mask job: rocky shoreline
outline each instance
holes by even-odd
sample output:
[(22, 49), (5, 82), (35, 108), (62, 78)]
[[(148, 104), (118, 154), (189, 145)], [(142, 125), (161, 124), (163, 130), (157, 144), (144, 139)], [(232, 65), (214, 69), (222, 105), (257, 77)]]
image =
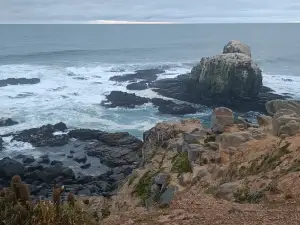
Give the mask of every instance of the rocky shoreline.
[[(141, 160), (141, 153), (139, 150), (142, 144), (142, 141), (125, 132), (113, 133), (109, 133), (97, 130), (80, 129), (74, 130), (67, 130), (67, 126), (61, 122), (54, 125), (46, 125), (39, 128), (35, 128), (12, 134), (13, 140), (27, 142), (36, 147), (35, 151), (44, 152), (39, 158), (35, 158), (29, 154), (19, 154), (12, 158), (6, 157), (0, 160), (0, 187), (5, 187), (9, 185), (11, 177), (17, 174), (21, 176), (25, 183), (29, 184), (31, 194), (37, 197), (51, 198), (53, 183), (61, 186), (64, 185), (67, 191), (75, 194), (88, 196), (95, 195), (109, 196), (113, 195), (120, 182), (130, 174), (132, 170), (138, 166)], [(57, 134), (55, 132), (66, 132)]]

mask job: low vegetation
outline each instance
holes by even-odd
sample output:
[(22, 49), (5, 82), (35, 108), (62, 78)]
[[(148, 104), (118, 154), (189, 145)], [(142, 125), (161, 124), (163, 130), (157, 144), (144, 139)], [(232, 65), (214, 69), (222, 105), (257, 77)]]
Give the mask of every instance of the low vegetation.
[(0, 225), (93, 225), (97, 223), (95, 218), (81, 207), (75, 203), (74, 194), (68, 194), (68, 201), (64, 203), (61, 202), (61, 195), (63, 191), (63, 188), (53, 188), (53, 201), (39, 201), (35, 202), (31, 201), (31, 197), (29, 192), (28, 185), (22, 182), (20, 176), (13, 176), (10, 187), (0, 190)]
[(185, 173), (192, 172), (192, 167), (188, 158), (188, 153), (186, 152), (180, 152), (182, 153), (178, 153), (172, 160), (173, 164), (171, 171), (180, 174)]

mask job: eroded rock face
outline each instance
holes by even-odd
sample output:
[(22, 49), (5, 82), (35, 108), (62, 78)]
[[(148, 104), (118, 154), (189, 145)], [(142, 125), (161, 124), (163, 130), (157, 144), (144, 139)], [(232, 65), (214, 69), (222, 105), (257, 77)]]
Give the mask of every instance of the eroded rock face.
[(242, 53), (250, 57), (251, 57), (251, 48), (247, 45), (241, 42), (242, 41), (235, 40), (231, 40), (224, 46), (223, 50), (223, 54), (230, 53)]
[(193, 67), (191, 73), (192, 79), (199, 83), (200, 87), (199, 87), (203, 92), (203, 96), (214, 97), (218, 96), (225, 97), (229, 99), (234, 98), (240, 99), (241, 98), (249, 98), (257, 96), (262, 86), (262, 74), (260, 69), (256, 63), (248, 56), (244, 54), (240, 53), (228, 53), (226, 54), (222, 54), (211, 57), (206, 57), (202, 58), (199, 64)]
[(271, 115), (275, 115), (277, 111), (281, 110), (282, 109), (291, 110), (300, 115), (300, 101), (294, 100), (270, 100), (272, 101), (268, 101), (265, 105), (267, 112)]

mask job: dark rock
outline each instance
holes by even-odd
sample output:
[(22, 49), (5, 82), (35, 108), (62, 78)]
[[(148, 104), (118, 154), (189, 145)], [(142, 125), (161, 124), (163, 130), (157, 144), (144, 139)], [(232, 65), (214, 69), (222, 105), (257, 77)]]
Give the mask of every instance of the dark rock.
[(134, 93), (128, 93), (120, 91), (113, 91), (108, 95), (106, 97), (107, 101), (102, 101), (101, 105), (106, 107), (109, 108), (122, 107), (131, 108), (135, 108), (135, 106), (139, 106), (149, 102), (149, 99), (135, 95)]
[(19, 141), (32, 143), (31, 144), (35, 147), (51, 146), (49, 147), (57, 146), (62, 146), (68, 143), (69, 140), (68, 135), (62, 134), (64, 135), (53, 135), (53, 132), (55, 132), (54, 126), (50, 125), (46, 125), (39, 128), (34, 128), (22, 131), (15, 135), (12, 141), (14, 140)]
[(15, 175), (19, 175), (21, 176), (24, 174), (25, 170), (24, 166), (19, 162), (8, 157), (6, 157), (1, 160), (0, 161), (0, 178), (1, 176), (5, 177), (10, 178)]
[(91, 182), (93, 179), (93, 177), (89, 175), (79, 174), (76, 178), (76, 183), (79, 184), (85, 184)]
[(119, 82), (130, 81), (135, 81), (139, 79), (141, 79), (149, 82), (154, 81), (157, 79), (157, 74), (165, 73), (164, 72), (164, 70), (158, 69), (148, 69), (144, 70), (139, 70), (137, 71), (133, 74), (127, 74), (119, 76), (114, 76), (110, 78), (110, 80)]
[(76, 162), (81, 163), (85, 163), (87, 160), (87, 156), (85, 154), (81, 154), (81, 155), (76, 156), (74, 159)]
[(91, 190), (90, 192), (89, 188), (84, 188), (86, 189), (80, 190), (77, 192), (77, 195), (82, 196), (91, 196)]
[[(103, 132), (98, 130), (84, 129), (77, 129), (69, 132), (68, 134), (70, 138), (74, 138), (80, 140), (97, 140), (100, 134), (104, 133)], [(71, 150), (70, 153), (74, 153), (76, 152)]]
[(35, 160), (33, 156), (25, 156), (25, 158), (24, 156), (22, 160), (23, 164), (29, 164), (35, 162)]
[(9, 85), (15, 85), (32, 84), (36, 84), (40, 82), (40, 79), (38, 78), (6, 78), (8, 79), (0, 80), (0, 87), (3, 87)]
[(142, 145), (142, 141), (139, 139), (131, 135), (127, 132), (123, 132), (109, 133), (104, 132), (99, 136), (98, 140), (110, 146), (120, 146), (130, 148), (134, 150), (139, 149)]
[(31, 164), (27, 166), (27, 170), (28, 172), (32, 172), (36, 170), (43, 170), (43, 165), (38, 164), (37, 162), (35, 162), (31, 163)]
[(67, 127), (65, 123), (61, 122), (58, 123), (53, 126), (54, 129), (59, 131), (63, 131), (67, 130)]
[(0, 136), (0, 152), (2, 150), (4, 141), (3, 140)]
[(76, 151), (70, 150), (70, 154), (74, 154), (75, 152)]
[(36, 195), (45, 187), (41, 186), (30, 185), (29, 187), (31, 194)]
[(10, 118), (1, 118), (0, 121), (0, 127), (11, 126), (18, 124), (18, 122), (13, 120)]
[(215, 96), (208, 97), (203, 94), (200, 87), (196, 82), (192, 80), (189, 74), (184, 75), (179, 75), (178, 77), (158, 80), (153, 83), (149, 85), (152, 90), (158, 93), (163, 96), (180, 100), (188, 102), (202, 105), (210, 107), (217, 107), (221, 105), (229, 108), (235, 111), (243, 113), (247, 112), (251, 110), (266, 113), (265, 104), (267, 101), (277, 99), (285, 99), (288, 97), (276, 94), (275, 94), (273, 90), (264, 86), (260, 90), (258, 96), (249, 98), (234, 98), (226, 96), (221, 96), (213, 97)]
[(62, 170), (60, 174), (65, 178), (70, 178), (74, 179), (75, 178), (75, 174), (73, 170), (71, 168), (67, 168), (63, 170)]
[(87, 168), (91, 167), (91, 164), (89, 163), (85, 163), (85, 164), (80, 166), (81, 169), (89, 169)]
[(196, 113), (197, 111), (195, 108), (190, 105), (186, 104), (177, 104), (170, 100), (161, 99), (159, 98), (154, 98), (150, 100), (155, 106), (159, 106), (158, 107), (159, 112), (166, 114), (178, 115), (191, 114)]
[(57, 160), (52, 160), (54, 161), (51, 161), (50, 165), (61, 165), (62, 167), (63, 163), (61, 161)]
[(111, 188), (109, 184), (107, 183), (109, 182), (103, 181), (98, 181), (96, 184), (96, 185), (100, 190), (102, 192), (107, 192), (111, 190)]
[(38, 158), (38, 163), (43, 164), (49, 164), (50, 162), (49, 156), (47, 155), (42, 155), (44, 156), (40, 156), (39, 160)]
[(73, 156), (74, 155), (71, 154), (67, 155), (67, 158), (73, 158)]
[(99, 158), (101, 163), (105, 164), (108, 166), (113, 167), (125, 165), (129, 165), (140, 160), (141, 152), (135, 151), (135, 150), (131, 148), (115, 146), (113, 147), (105, 145), (101, 145), (99, 146), (95, 145), (91, 148), (87, 149), (87, 155), (97, 157)]
[(127, 85), (126, 88), (129, 90), (144, 90), (148, 88), (147, 83), (142, 81), (141, 82), (133, 83)]

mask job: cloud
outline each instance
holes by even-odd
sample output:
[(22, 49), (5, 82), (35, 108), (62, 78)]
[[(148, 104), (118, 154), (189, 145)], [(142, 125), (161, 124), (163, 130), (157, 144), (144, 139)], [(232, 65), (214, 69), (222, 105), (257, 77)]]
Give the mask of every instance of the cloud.
[(123, 24), (126, 20), (128, 23), (139, 22), (151, 23), (156, 22), (181, 23), (204, 23), (211, 22), (215, 23), (228, 22), (281, 22), (300, 21), (300, 4), (299, 0), (234, 0), (227, 1), (221, 0), (156, 0), (84, 0), (11, 0), (7, 1), (3, 0), (0, 3), (0, 23), (92, 23), (96, 21), (118, 21)]

